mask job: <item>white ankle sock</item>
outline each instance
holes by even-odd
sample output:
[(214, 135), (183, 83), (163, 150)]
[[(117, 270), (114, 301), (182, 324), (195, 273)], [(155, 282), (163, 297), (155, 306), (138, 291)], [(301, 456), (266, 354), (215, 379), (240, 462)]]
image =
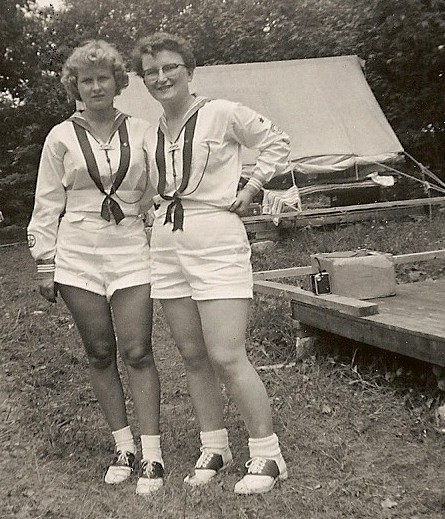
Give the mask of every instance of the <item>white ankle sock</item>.
[(160, 442), (160, 435), (141, 435), (142, 459), (146, 460), (159, 462), (164, 467), (164, 463), (162, 458), (162, 454)]
[(126, 427), (116, 431), (111, 431), (114, 438), (116, 451), (129, 452), (135, 454), (136, 450), (134, 441), (130, 426), (126, 426)]
[(274, 433), (268, 437), (260, 438), (249, 438), (248, 442), (249, 452), (251, 458), (257, 457), (261, 457), (275, 459), (279, 458), (281, 454), (279, 443), (277, 435)]
[(223, 451), (228, 448), (228, 432), (226, 428), (221, 429), (212, 431), (200, 432), (200, 436), (202, 447), (209, 449), (217, 453), (222, 453), (219, 451)]

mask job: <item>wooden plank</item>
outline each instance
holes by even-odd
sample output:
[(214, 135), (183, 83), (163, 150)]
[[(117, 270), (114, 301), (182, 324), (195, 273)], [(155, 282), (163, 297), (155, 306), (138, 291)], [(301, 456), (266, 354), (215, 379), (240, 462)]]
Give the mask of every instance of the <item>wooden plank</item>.
[(337, 224), (343, 224), (369, 220), (390, 219), (388, 218), (396, 219), (417, 214), (424, 213), (418, 208), (393, 208), (391, 209), (384, 209), (378, 210), (374, 209), (370, 211), (359, 212), (355, 212), (337, 215), (330, 215), (314, 217), (307, 217), (303, 219), (294, 219), (292, 222), (295, 227), (305, 227), (309, 226), (313, 227)]
[(380, 300), (372, 300), (378, 304), (380, 313), (387, 312), (399, 318), (405, 318), (414, 320), (420, 323), (425, 320), (434, 320), (438, 322), (444, 318), (444, 312), (440, 307), (444, 304), (444, 298), (442, 295), (442, 300), (437, 302), (432, 305), (431, 301), (424, 300), (419, 303), (415, 297), (408, 298), (406, 297), (403, 298), (398, 295), (396, 295), (391, 302)]
[(292, 300), (297, 300), (316, 307), (320, 309), (330, 309), (338, 311), (348, 315), (357, 316), (364, 316), (373, 315), (378, 313), (378, 305), (367, 301), (363, 301), (352, 298), (330, 294), (320, 295), (316, 295), (308, 291), (295, 286), (267, 281), (256, 281), (254, 284), (254, 289), (256, 293), (271, 295)]
[[(375, 220), (393, 218), (395, 219), (416, 214), (424, 214), (422, 208), (414, 208), (407, 207), (403, 208), (397, 208), (366, 211), (367, 212), (354, 212), (342, 214), (308, 216), (301, 213), (296, 213), (294, 217), (288, 219), (284, 217), (292, 213), (281, 213), (273, 218), (279, 217), (280, 221), (291, 223), (293, 227), (297, 228), (309, 226), (313, 227), (337, 224), (341, 224), (367, 220)], [(244, 223), (249, 233), (252, 223), (244, 221)], [(272, 221), (264, 222), (272, 226)]]
[(412, 317), (405, 315), (399, 315), (391, 313), (385, 313), (378, 316), (373, 322), (386, 325), (390, 329), (403, 329), (406, 333), (415, 334), (419, 334), (425, 337), (432, 338), (440, 338), (445, 341), (445, 331), (443, 325), (433, 317), (429, 318), (421, 318), (413, 319)]
[(353, 316), (327, 309), (321, 309), (313, 305), (292, 301), (291, 305), (293, 318), (307, 325), (360, 342), (412, 357), (445, 367), (445, 337), (438, 337), (415, 330), (408, 330), (394, 323), (378, 322), (379, 318), (383, 320), (387, 318), (387, 314), (379, 314), (374, 316), (364, 317)]
[(380, 298), (374, 301), (379, 305), (379, 310), (382, 317), (379, 321), (404, 327), (409, 330), (417, 331), (421, 333), (439, 337), (445, 337), (445, 321), (444, 317), (445, 289), (445, 279), (434, 281), (430, 281), (398, 285), (397, 288), (397, 296), (388, 298)]
[(302, 266), (298, 267), (294, 267), (283, 269), (278, 269), (266, 271), (258, 271), (253, 273), (253, 277), (254, 281), (259, 280), (265, 280), (282, 278), (287, 277), (296, 277), (305, 276), (311, 274), (313, 270), (312, 266)]
[[(312, 266), (300, 266), (298, 267), (293, 267), (282, 269), (277, 269), (265, 271), (258, 271), (253, 273), (254, 280), (261, 280), (276, 279), (288, 277), (300, 277), (308, 275), (313, 272)], [(403, 264), (415, 262), (419, 262), (445, 258), (445, 249), (441, 249), (439, 250), (429, 251), (400, 255), (396, 255), (392, 258), (395, 264)]]
[(395, 264), (403, 264), (416, 262), (427, 261), (438, 259), (445, 259), (445, 249), (441, 249), (439, 250), (429, 251), (423, 252), (413, 253), (401, 255), (397, 255), (393, 256), (393, 260)]
[[(431, 283), (426, 284), (418, 282), (416, 283), (402, 284), (396, 285), (396, 296), (388, 300), (381, 298), (376, 299), (377, 304), (381, 305), (389, 311), (393, 311), (398, 308), (407, 310), (405, 311), (414, 317), (420, 318), (423, 317), (423, 311), (426, 310), (433, 314), (442, 315), (445, 323), (445, 313), (443, 308), (445, 301), (445, 287), (443, 283), (441, 284), (442, 292), (438, 291), (435, 284)], [(405, 289), (408, 284), (408, 290)]]
[(272, 221), (276, 218), (285, 219), (306, 219), (309, 217), (344, 215), (351, 212), (381, 211), (387, 209), (408, 208), (440, 205), (445, 204), (445, 197), (435, 197), (433, 198), (426, 198), (385, 202), (380, 202), (368, 204), (363, 204), (330, 208), (320, 208), (309, 210), (282, 213), (275, 215), (261, 215), (241, 218), (246, 223), (251, 223), (265, 221)]

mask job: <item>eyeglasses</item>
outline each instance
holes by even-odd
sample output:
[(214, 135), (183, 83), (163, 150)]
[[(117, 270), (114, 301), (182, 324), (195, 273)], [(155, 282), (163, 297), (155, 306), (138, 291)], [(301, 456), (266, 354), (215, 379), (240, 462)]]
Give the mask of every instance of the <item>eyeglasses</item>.
[(184, 64), (178, 63), (170, 63), (158, 68), (153, 68), (147, 69), (143, 71), (144, 80), (151, 82), (156, 82), (161, 71), (165, 77), (170, 78), (174, 77), (178, 71), (179, 67), (188, 67)]

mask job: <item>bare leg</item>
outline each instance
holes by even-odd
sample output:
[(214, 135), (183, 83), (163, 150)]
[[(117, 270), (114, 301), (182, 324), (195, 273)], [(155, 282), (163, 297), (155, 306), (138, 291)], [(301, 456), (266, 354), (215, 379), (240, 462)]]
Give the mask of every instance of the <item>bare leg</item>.
[(216, 376), (207, 354), (206, 346), (203, 339), (201, 323), (197, 305), (191, 298), (182, 298), (178, 299), (162, 299), (162, 305), (175, 342), (184, 360), (187, 376), (188, 388), (202, 432), (217, 430), (224, 428), (223, 405), (220, 383)]
[(251, 438), (265, 438), (273, 433), (272, 415), (265, 387), (259, 376), (247, 357), (245, 346), (245, 339), (250, 301), (246, 299), (198, 301), (198, 307), (201, 318), (203, 334), (209, 357), (217, 373), (233, 398), (245, 423)]
[(150, 285), (140, 285), (119, 290), (114, 293), (111, 299), (111, 304), (119, 350), (127, 369), (130, 387), (142, 435), (159, 435), (160, 395), (160, 386), (158, 372), (153, 358), (151, 338), (153, 305), (150, 296)]
[(92, 387), (102, 409), (108, 424), (112, 431), (120, 430), (128, 425), (123, 390), (116, 363), (116, 344), (112, 320), (109, 305), (105, 297), (79, 288), (65, 285), (59, 285), (59, 290), (61, 295), (72, 315), (81, 336), (88, 358)]

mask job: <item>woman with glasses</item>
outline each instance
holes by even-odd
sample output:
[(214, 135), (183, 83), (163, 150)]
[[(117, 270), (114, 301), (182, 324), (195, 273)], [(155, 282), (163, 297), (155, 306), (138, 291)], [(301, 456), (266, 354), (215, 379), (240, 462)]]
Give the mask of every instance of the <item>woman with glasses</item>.
[(127, 479), (135, 469), (136, 445), (128, 422), (123, 389), (116, 358), (118, 348), (125, 365), (141, 434), (142, 458), (136, 493), (147, 494), (161, 488), (163, 481), (163, 467), (159, 431), (159, 409), (160, 393), (158, 373), (153, 358), (151, 341), (152, 323), (152, 301), (150, 297), (150, 275), (149, 250), (143, 222), (139, 216), (145, 199), (150, 200), (148, 190), (149, 184), (143, 146), (149, 123), (127, 116), (113, 108), (114, 99), (128, 83), (128, 77), (121, 57), (114, 47), (102, 40), (89, 42), (75, 49), (63, 66), (62, 81), (70, 98), (83, 103), (85, 108), (52, 129), (46, 139), (40, 161), (33, 214), (28, 229), (30, 251), (36, 261), (41, 295), (51, 302), (56, 302), (57, 290), (73, 316), (86, 350), (92, 386), (115, 440), (115, 458), (106, 471), (105, 483), (118, 484)]
[[(223, 419), (223, 401), (219, 380), (223, 383), (234, 400), (248, 429), (250, 458), (246, 474), (235, 486), (235, 492), (241, 494), (260, 493), (270, 491), (277, 480), (287, 478), (287, 471), (273, 427), (270, 406), (264, 385), (246, 355), (245, 342), (249, 307), (253, 287), (249, 245), (244, 226), (240, 218), (264, 183), (287, 168), (289, 149), (288, 137), (269, 121), (247, 107), (224, 100), (212, 100), (191, 94), (189, 87), (195, 66), (195, 59), (189, 45), (181, 38), (165, 33), (157, 33), (138, 42), (134, 52), (134, 68), (143, 79), (150, 94), (161, 104), (164, 112), (157, 126), (147, 140), (151, 182), (157, 188), (155, 217), (151, 241), (152, 265), (152, 298), (160, 299), (174, 339), (184, 360), (189, 390), (200, 425), (201, 453), (194, 469), (184, 480), (192, 486), (206, 484), (233, 460)], [(241, 191), (237, 190), (241, 174), (241, 145), (260, 150), (252, 177)]]

